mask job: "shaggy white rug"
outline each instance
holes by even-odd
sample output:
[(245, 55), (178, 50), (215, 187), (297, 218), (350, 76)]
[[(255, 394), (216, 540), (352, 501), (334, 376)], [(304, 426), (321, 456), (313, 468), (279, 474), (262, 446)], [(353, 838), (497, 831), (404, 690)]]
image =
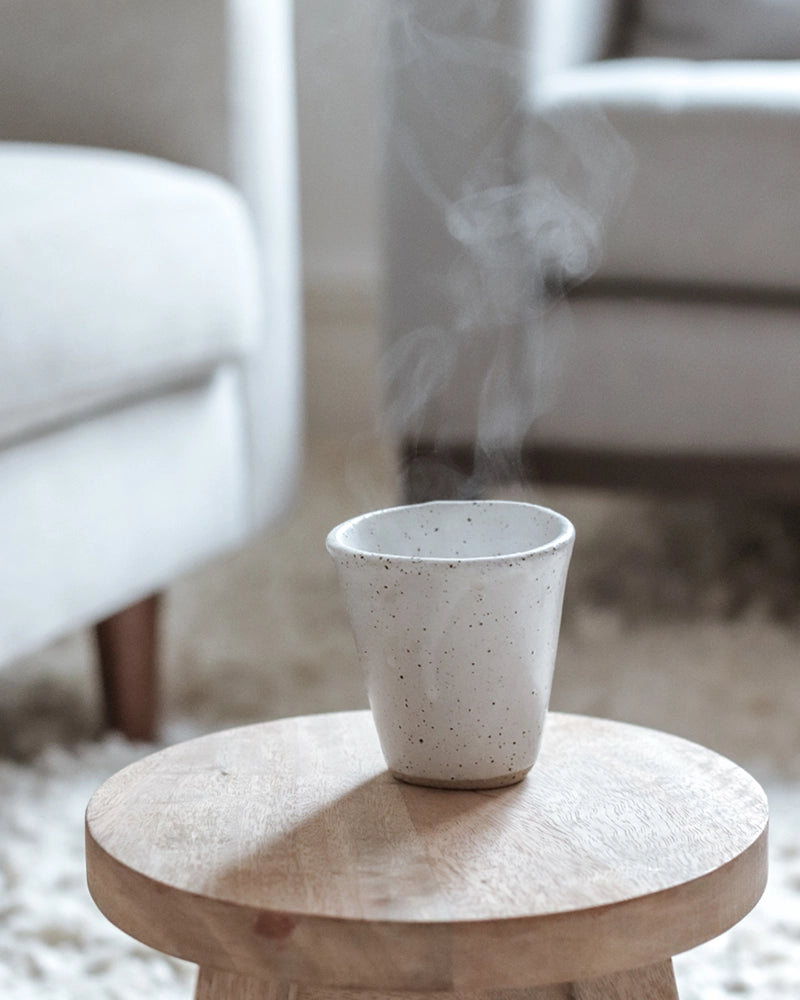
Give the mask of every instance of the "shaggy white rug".
[[(702, 505), (657, 503), (572, 491), (535, 495), (571, 515), (578, 528), (552, 707), (604, 715), (670, 730), (714, 748), (749, 768), (764, 783), (771, 801), (771, 878), (767, 892), (754, 912), (727, 934), (675, 960), (682, 1000), (789, 1000), (800, 996), (800, 682), (800, 606), (788, 522), (780, 512), (726, 512)], [(94, 739), (98, 706), (88, 637), (77, 634), (0, 674), (0, 996), (16, 1000), (188, 1000), (193, 990), (194, 969), (148, 950), (116, 930), (96, 911), (85, 889), (82, 818), (88, 796), (109, 774), (152, 749), (109, 737)], [(290, 516), (241, 553), (202, 570), (173, 589), (168, 603), (164, 742), (264, 718), (364, 706), (364, 697), (339, 594), (323, 542), (328, 527), (355, 512), (395, 500), (395, 481), (384, 449), (368, 438), (318, 442), (310, 450), (301, 500)]]

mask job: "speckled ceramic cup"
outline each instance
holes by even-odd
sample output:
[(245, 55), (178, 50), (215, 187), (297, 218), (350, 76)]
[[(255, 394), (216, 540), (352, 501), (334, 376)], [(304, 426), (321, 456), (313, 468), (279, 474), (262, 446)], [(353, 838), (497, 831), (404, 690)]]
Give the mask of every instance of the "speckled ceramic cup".
[(442, 501), (365, 513), (332, 529), (326, 543), (336, 565), (366, 682), (370, 704), (385, 760), (394, 776), (411, 783), (450, 788), (498, 787), (521, 781), (536, 759), (547, 713), (559, 634), (564, 590), (575, 530), (563, 515), (527, 502), (491, 501)]

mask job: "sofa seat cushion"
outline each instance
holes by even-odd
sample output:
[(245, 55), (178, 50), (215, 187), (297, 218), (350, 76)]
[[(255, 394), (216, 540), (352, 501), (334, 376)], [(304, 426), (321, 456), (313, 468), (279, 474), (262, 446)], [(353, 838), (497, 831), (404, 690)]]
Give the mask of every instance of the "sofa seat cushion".
[(139, 155), (86, 148), (32, 144), (0, 143), (0, 368), (3, 390), (0, 394), (0, 442), (30, 434), (96, 410), (124, 403), (207, 376), (217, 365), (250, 352), (258, 334), (261, 306), (254, 241), (243, 201), (225, 181), (203, 172)]
[[(611, 126), (611, 134), (629, 146), (630, 180), (619, 210), (608, 218), (598, 275), (603, 278), (661, 285), (734, 287), (755, 292), (800, 293), (800, 204), (796, 168), (800, 155), (800, 62), (696, 62), (674, 59), (620, 59), (582, 66), (550, 76), (538, 94), (533, 116), (560, 123), (560, 129), (585, 129), (587, 114)], [(585, 148), (586, 167), (596, 158), (616, 154), (611, 141), (607, 149)], [(594, 128), (591, 137), (603, 136), (602, 128)]]

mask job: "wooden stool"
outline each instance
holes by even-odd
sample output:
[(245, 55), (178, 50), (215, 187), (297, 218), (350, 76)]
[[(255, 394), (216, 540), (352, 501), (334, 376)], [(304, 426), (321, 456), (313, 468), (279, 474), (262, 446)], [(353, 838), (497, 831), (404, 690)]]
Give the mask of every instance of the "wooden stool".
[(202, 737), (149, 756), (111, 777), (92, 797), (87, 813), (87, 863), (90, 892), (105, 915), (127, 933), (153, 947), (200, 965), (197, 1000), (348, 1000), (397, 994), (408, 1000), (431, 994), (503, 1000), (678, 997), (670, 957), (730, 929), (756, 904), (767, 877), (767, 803), (761, 787), (742, 769), (705, 748), (667, 734), (606, 720), (550, 713), (539, 760), (523, 783), (489, 791), (441, 791), (404, 784), (388, 776), (369, 712), (349, 712), (281, 720)]

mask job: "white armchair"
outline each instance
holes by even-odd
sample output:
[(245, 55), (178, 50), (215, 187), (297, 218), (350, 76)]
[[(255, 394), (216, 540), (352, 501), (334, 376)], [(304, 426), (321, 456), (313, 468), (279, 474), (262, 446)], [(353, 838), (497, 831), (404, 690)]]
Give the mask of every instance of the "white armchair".
[(175, 578), (200, 562), (240, 544), (286, 506), (295, 489), (300, 449), (300, 338), (293, 81), (292, 6), (289, 0), (102, 0), (28, 0), (4, 5), (0, 37), (0, 490), (0, 667), (67, 632), (96, 622), (108, 721), (134, 738), (152, 738), (157, 723), (157, 595)]
[(685, 0), (517, 0), (489, 5), (467, 0), (434, 5), (411, 0), (394, 5), (386, 77), (386, 413), (404, 455), (409, 498), (474, 492), (509, 475), (567, 482), (767, 493), (779, 497), (800, 497), (800, 201), (796, 174), (800, 151), (800, 6), (789, 2)]

